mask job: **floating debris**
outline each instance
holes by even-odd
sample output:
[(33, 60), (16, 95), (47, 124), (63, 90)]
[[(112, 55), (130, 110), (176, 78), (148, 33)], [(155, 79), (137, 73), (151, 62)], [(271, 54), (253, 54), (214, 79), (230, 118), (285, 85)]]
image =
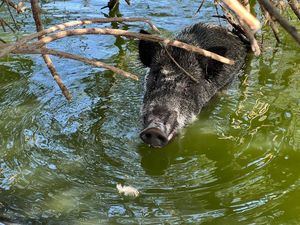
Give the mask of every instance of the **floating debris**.
[(125, 195), (123, 196), (138, 197), (140, 193), (139, 192), (137, 189), (131, 186), (125, 186), (124, 184), (124, 186), (121, 184), (117, 184), (116, 187), (119, 193)]

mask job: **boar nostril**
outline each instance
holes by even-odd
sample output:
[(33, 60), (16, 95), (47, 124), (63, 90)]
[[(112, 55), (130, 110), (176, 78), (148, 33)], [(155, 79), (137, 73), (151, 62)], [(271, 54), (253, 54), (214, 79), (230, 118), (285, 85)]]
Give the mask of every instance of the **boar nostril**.
[(158, 135), (157, 137), (163, 144), (166, 138), (163, 136), (162, 135)]
[(159, 129), (157, 128), (147, 128), (141, 132), (140, 136), (143, 141), (148, 144), (152, 146), (153, 147), (161, 147), (165, 146), (168, 142), (168, 140), (164, 133)]

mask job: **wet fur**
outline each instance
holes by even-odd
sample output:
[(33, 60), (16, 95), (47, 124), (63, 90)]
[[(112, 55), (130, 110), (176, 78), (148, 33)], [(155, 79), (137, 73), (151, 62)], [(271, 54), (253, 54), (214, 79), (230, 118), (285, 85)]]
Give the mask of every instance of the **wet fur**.
[[(155, 119), (172, 128), (166, 130), (167, 135), (174, 133), (195, 118), (200, 112), (202, 108), (219, 90), (232, 81), (242, 67), (247, 53), (247, 48), (240, 38), (229, 31), (223, 28), (217, 26), (198, 23), (183, 30), (176, 38), (176, 39), (222, 55), (235, 61), (234, 66), (226, 65), (206, 57), (186, 51), (182, 49), (168, 46), (167, 48), (169, 52), (176, 61), (182, 67), (198, 81), (198, 84), (190, 78), (172, 61), (163, 48), (157, 43), (146, 41), (139, 41), (139, 53), (141, 62), (151, 69), (145, 79), (145, 91), (142, 111), (144, 128)], [(169, 115), (176, 115), (177, 121), (172, 116), (172, 122)]]

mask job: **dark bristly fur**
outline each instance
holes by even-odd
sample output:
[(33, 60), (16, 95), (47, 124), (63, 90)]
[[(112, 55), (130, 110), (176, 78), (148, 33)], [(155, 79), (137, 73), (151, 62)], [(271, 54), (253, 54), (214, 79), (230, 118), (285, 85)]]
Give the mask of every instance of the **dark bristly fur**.
[(183, 30), (176, 38), (179, 40), (222, 55), (235, 61), (235, 65), (227, 65), (203, 56), (198, 55), (175, 47), (167, 47), (168, 51), (178, 64), (199, 82), (194, 81), (177, 66), (170, 58), (163, 47), (157, 43), (141, 40), (139, 43), (139, 53), (141, 62), (151, 69), (145, 79), (145, 93), (143, 102), (142, 115), (144, 129), (141, 134), (143, 141), (154, 147), (162, 147), (183, 127), (194, 119), (200, 112), (202, 108), (219, 90), (232, 81), (241, 69), (244, 62), (247, 51), (245, 44), (235, 35), (226, 29), (213, 25), (207, 25), (198, 23)]

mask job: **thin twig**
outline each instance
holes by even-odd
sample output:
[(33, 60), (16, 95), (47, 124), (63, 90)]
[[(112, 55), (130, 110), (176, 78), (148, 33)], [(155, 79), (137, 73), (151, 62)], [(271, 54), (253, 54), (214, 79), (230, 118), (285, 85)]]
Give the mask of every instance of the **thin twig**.
[[(50, 57), (46, 54), (42, 54), (43, 59), (52, 75), (54, 79), (58, 85), (66, 99), (69, 101), (73, 98), (72, 97), (66, 86), (63, 83), (59, 75), (56, 70), (54, 65)], [(43, 29), (43, 27), (40, 16), (40, 9), (39, 5), (38, 0), (33, 0), (29, 1), (31, 2), (32, 13), (35, 21), (37, 31), (42, 31)], [(42, 36), (38, 38), (42, 40)]]
[(24, 3), (22, 2), (21, 1), (18, 5), (14, 4), (11, 0), (2, 0), (4, 1), (11, 7), (16, 10), (17, 13), (23, 13), (25, 11), (26, 7), (23, 7)]
[(258, 1), (268, 12), (272, 17), (276, 19), (276, 20), (300, 45), (300, 37), (298, 33), (296, 28), (294, 26), (290, 25), (288, 21), (284, 18), (283, 18), (275, 7), (267, 0), (258, 0)]
[(103, 18), (87, 19), (75, 21), (71, 21), (53, 26), (49, 28), (33, 34), (24, 37), (19, 40), (19, 41), (12, 45), (8, 46), (0, 51), (0, 58), (8, 54), (15, 49), (16, 49), (34, 39), (41, 36), (54, 32), (61, 30), (64, 30), (69, 27), (79, 26), (83, 25), (87, 25), (96, 23), (100, 23), (121, 22), (144, 22), (148, 24), (151, 28), (153, 30), (158, 33), (160, 33), (158, 29), (156, 27), (149, 19), (145, 18), (129, 18), (125, 17), (123, 18)]
[(181, 66), (179, 65), (177, 61), (173, 58), (169, 52), (166, 47), (164, 49), (169, 57), (175, 64), (178, 68), (184, 72), (187, 76), (191, 78), (194, 82), (199, 83), (199, 81), (195, 78)]
[(3, 19), (0, 18), (0, 24), (4, 32), (6, 32), (6, 30), (4, 24)]
[(300, 5), (298, 1), (296, 0), (288, 0), (288, 2), (291, 8), (295, 14), (298, 18), (300, 21)]
[(202, 0), (195, 14), (199, 13), (201, 9), (205, 2), (205, 0)]
[(218, 20), (220, 26), (222, 26), (221, 22), (220, 17), (218, 17), (219, 16), (219, 12), (218, 8), (219, 2), (218, 0), (214, 0), (214, 7), (217, 15)]
[(118, 9), (119, 4), (119, 0), (110, 0), (108, 3), (109, 10), (112, 11), (114, 11), (117, 7)]
[(46, 48), (42, 48), (38, 49), (34, 48), (25, 48), (23, 49), (14, 50), (13, 53), (16, 54), (47, 54), (63, 58), (66, 58), (75, 60), (79, 61), (98, 67), (104, 68), (112, 71), (116, 73), (132, 79), (137, 80), (139, 79), (138, 76), (115, 67), (102, 62), (98, 60), (88, 59), (84, 57), (77, 55), (60, 51), (55, 50)]
[(222, 18), (223, 19), (227, 20), (228, 23), (231, 24), (234, 29), (231, 31), (235, 34), (245, 43), (250, 44), (250, 43), (246, 36), (244, 31), (240, 26), (238, 23), (234, 23), (233, 21), (229, 20), (230, 19), (226, 16), (224, 15), (220, 16), (222, 15), (213, 15), (212, 17)]
[(143, 34), (116, 29), (104, 28), (86, 28), (82, 29), (78, 29), (63, 31), (54, 34), (43, 38), (36, 42), (31, 44), (38, 48), (43, 46), (48, 43), (68, 36), (80, 35), (95, 34), (122, 36), (129, 38), (146, 40), (150, 41), (163, 43), (163, 44), (181, 48), (190, 51), (197, 53), (210, 58), (214, 59), (223, 63), (233, 65), (234, 61), (232, 60), (209, 51), (175, 40), (165, 39), (161, 37), (155, 35)]
[(224, 6), (220, 4), (219, 5), (222, 9), (224, 14), (224, 18), (232, 25), (232, 27), (239, 31), (240, 33), (244, 34), (244, 32), (242, 28), (240, 26), (237, 20), (229, 11), (226, 7), (227, 6)]
[(279, 35), (279, 31), (275, 23), (268, 12), (266, 11), (264, 7), (260, 4), (261, 9), (265, 17), (266, 21), (270, 26), (274, 35), (275, 38), (278, 43), (280, 43)]
[(17, 29), (18, 30), (17, 22), (16, 21), (10, 9), (10, 7), (9, 3), (5, 0), (4, 0), (7, 6), (7, 8), (11, 17), (14, 24), (16, 30)]
[(3, 43), (7, 43), (7, 42), (0, 38), (0, 41)]
[(250, 42), (251, 48), (255, 55), (257, 56), (261, 54), (260, 48), (254, 35), (253, 31), (239, 18), (235, 18), (229, 11), (225, 6), (220, 5), (222, 8), (225, 16), (228, 22), (236, 29), (246, 36)]
[(15, 31), (4, 19), (0, 18), (0, 23), (5, 33), (6, 31), (5, 30), (5, 26), (7, 26), (14, 34), (15, 32)]
[(276, 25), (272, 19), (271, 18), (270, 16), (270, 20), (268, 22), (271, 28), (275, 38), (278, 43), (279, 43), (281, 42), (279, 36), (279, 31)]
[(239, 22), (241, 26), (243, 29), (244, 33), (248, 39), (251, 45), (251, 49), (253, 52), (255, 56), (259, 56), (261, 53), (261, 51), (257, 41), (255, 37), (253, 32), (252, 31), (247, 25), (242, 22), (244, 21), (239, 20)]

